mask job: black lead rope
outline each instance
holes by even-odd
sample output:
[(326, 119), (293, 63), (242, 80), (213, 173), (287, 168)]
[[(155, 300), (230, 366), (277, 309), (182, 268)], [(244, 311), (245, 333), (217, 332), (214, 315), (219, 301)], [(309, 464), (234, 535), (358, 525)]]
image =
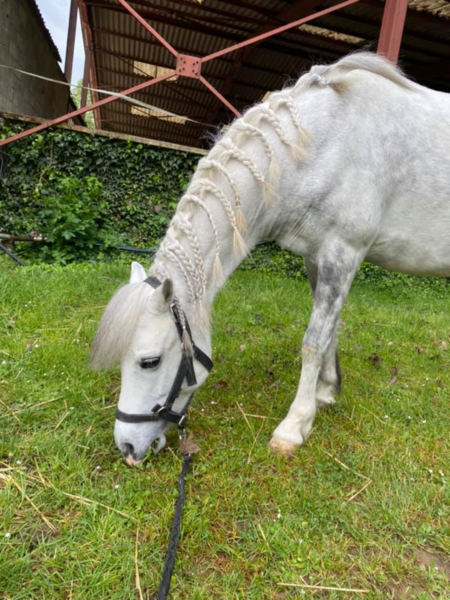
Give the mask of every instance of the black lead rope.
[(169, 593), (172, 574), (174, 569), (178, 544), (180, 536), (183, 507), (185, 500), (185, 482), (188, 471), (193, 455), (199, 451), (199, 448), (192, 439), (187, 437), (184, 429), (179, 429), (180, 449), (183, 461), (182, 468), (178, 483), (178, 495), (175, 508), (175, 512), (171, 530), (170, 539), (160, 586), (158, 591), (157, 600), (166, 600)]
[(171, 531), (170, 538), (160, 585), (157, 596), (157, 600), (167, 600), (170, 588), (171, 580), (175, 564), (177, 549), (180, 536), (183, 507), (185, 500), (185, 482), (186, 478), (192, 458), (192, 454), (182, 454), (183, 459), (182, 468), (178, 483), (178, 497), (176, 503), (174, 516)]

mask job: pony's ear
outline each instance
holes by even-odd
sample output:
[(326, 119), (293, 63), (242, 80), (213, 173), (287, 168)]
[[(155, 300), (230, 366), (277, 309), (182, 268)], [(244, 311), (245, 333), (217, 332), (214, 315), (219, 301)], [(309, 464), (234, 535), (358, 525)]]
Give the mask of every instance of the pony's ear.
[(143, 282), (146, 278), (147, 276), (146, 272), (144, 268), (140, 263), (133, 261), (131, 265), (130, 282), (131, 284)]
[(165, 279), (162, 285), (156, 289), (153, 296), (155, 300), (155, 304), (156, 308), (162, 312), (167, 311), (173, 299), (173, 283), (171, 279)]

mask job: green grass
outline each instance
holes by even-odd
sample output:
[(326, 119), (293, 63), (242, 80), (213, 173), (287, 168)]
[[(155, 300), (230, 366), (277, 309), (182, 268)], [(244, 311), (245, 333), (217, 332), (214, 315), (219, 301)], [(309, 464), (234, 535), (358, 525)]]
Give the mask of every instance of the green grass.
[[(312, 304), (307, 282), (241, 272), (232, 277), (217, 301), (214, 313), (214, 371), (194, 400), (190, 425), (201, 448), (189, 477), (182, 538), (172, 588), (173, 600), (322, 598), (413, 599), (450, 599), (450, 437), (450, 348), (449, 298), (444, 286), (406, 285), (401, 280), (380, 286), (365, 280), (356, 283), (344, 310), (340, 349), (344, 390), (335, 406), (318, 414), (312, 435), (291, 462), (268, 453), (267, 443), (276, 424), (283, 418), (296, 391), (300, 368), (299, 349)], [(36, 267), (21, 269), (6, 261), (0, 261), (0, 332), (0, 428), (0, 599), (126, 600), (139, 598), (135, 585), (135, 544), (138, 539), (138, 564), (144, 598), (153, 598), (158, 585), (168, 538), (180, 465), (176, 436), (171, 436), (167, 449), (135, 469), (128, 468), (120, 458), (111, 437), (120, 373), (96, 374), (87, 369), (88, 350), (102, 307), (129, 272), (123, 264), (81, 265), (55, 269)], [(280, 582), (368, 590), (367, 594), (283, 587)], [(91, 500), (83, 504), (74, 495)], [(375, 353), (382, 362), (368, 359)], [(367, 488), (350, 500), (367, 482)]]

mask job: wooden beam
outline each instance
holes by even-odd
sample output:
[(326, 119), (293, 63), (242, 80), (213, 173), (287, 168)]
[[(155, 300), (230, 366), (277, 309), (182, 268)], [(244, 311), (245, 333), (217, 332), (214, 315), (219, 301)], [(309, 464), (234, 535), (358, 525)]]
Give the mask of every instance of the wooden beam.
[[(65, 123), (57, 125), (58, 128), (70, 130), (85, 134), (96, 135), (104, 137), (129, 141), (155, 146), (168, 149), (199, 154), (206, 155), (207, 151), (200, 148), (193, 147), (155, 140), (147, 138), (103, 130), (94, 129)], [(42, 124), (47, 122), (47, 119), (43, 119), (38, 117), (32, 117), (6, 112), (0, 112), (0, 116), (7, 119), (19, 121), (27, 123)]]
[(67, 40), (65, 60), (64, 67), (64, 73), (67, 81), (70, 83), (72, 78), (74, 50), (78, 12), (78, 7), (77, 0), (71, 0), (70, 8)]
[[(422, 10), (422, 11), (415, 9), (411, 8), (408, 13), (408, 21), (413, 21), (417, 24), (422, 26), (424, 22), (430, 22), (434, 27), (443, 29), (446, 32), (448, 32), (448, 19), (442, 18), (438, 16), (435, 16)], [(364, 4), (369, 5), (377, 9), (381, 12), (386, 3), (379, 0), (360, 0), (360, 3)]]
[[(85, 53), (90, 53), (89, 64), (90, 74), (89, 79), (95, 88), (98, 88), (98, 84), (96, 72), (95, 58), (93, 54), (93, 40), (89, 22), (88, 10), (85, 4), (84, 0), (78, 0), (78, 2), (80, 13), (80, 18), (82, 25), (82, 30)], [(100, 110), (96, 109), (94, 112), (94, 119), (97, 130), (102, 128)], [(91, 101), (98, 102), (99, 98), (97, 92), (93, 92), (92, 94)]]
[(83, 78), (82, 82), (83, 88), (81, 91), (80, 106), (82, 108), (86, 106), (87, 102), (87, 88), (90, 84), (91, 57), (91, 53), (89, 49), (85, 50), (85, 58)]

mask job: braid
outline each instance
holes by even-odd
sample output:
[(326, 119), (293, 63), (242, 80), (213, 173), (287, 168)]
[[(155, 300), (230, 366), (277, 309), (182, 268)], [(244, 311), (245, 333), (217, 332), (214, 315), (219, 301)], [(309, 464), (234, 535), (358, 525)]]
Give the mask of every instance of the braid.
[[(151, 272), (160, 276), (161, 281), (170, 277), (165, 267), (161, 264), (160, 260), (161, 256), (165, 256), (170, 260), (181, 266), (175, 254), (169, 249), (162, 246), (159, 250), (151, 269)], [(193, 351), (192, 342), (187, 332), (185, 314), (181, 306), (178, 298), (174, 295), (173, 303), (177, 308), (183, 333), (181, 339), (183, 352), (188, 356), (193, 356)], [(192, 295), (191, 293), (192, 289), (189, 283), (189, 281), (183, 268), (180, 269), (187, 284), (189, 292), (192, 299)]]
[(197, 270), (201, 278), (203, 291), (203, 296), (206, 292), (206, 276), (204, 270), (204, 265), (200, 250), (199, 242), (196, 234), (191, 222), (187, 219), (183, 218), (181, 211), (177, 215), (177, 219), (174, 223), (174, 226), (184, 233), (188, 239), (193, 252)]
[(278, 163), (276, 160), (275, 155), (266, 137), (262, 131), (253, 125), (244, 121), (246, 120), (241, 120), (236, 122), (236, 127), (239, 129), (241, 134), (246, 134), (259, 139), (263, 145), (266, 152), (269, 158), (270, 163), (269, 172), (269, 179), (271, 184), (274, 189), (277, 189), (279, 184), (279, 170)]
[(199, 171), (208, 171), (215, 169), (221, 172), (226, 178), (233, 193), (234, 200), (236, 211), (236, 225), (241, 234), (245, 234), (247, 227), (242, 211), (240, 198), (238, 189), (228, 170), (219, 162), (214, 160), (204, 159), (200, 162)]
[(301, 125), (296, 106), (292, 96), (290, 94), (283, 92), (283, 94), (279, 96), (274, 98), (270, 103), (271, 107), (275, 110), (279, 107), (285, 105), (289, 112), (292, 120), (297, 129), (299, 135), (300, 143), (304, 146), (309, 145), (310, 141), (310, 137), (309, 133), (305, 130), (303, 126)]
[(263, 191), (263, 197), (266, 203), (269, 203), (274, 193), (273, 189), (269, 182), (265, 180), (264, 175), (253, 160), (252, 160), (229, 139), (227, 138), (221, 142), (225, 149), (222, 153), (222, 156), (236, 159), (247, 167), (255, 178), (257, 180), (261, 183)]
[[(201, 301), (203, 294), (203, 285), (195, 266), (192, 262), (191, 258), (184, 248), (176, 238), (172, 235), (171, 241), (175, 246), (180, 256), (179, 258), (183, 263), (187, 271), (190, 275), (194, 282), (196, 288), (195, 292), (195, 296), (196, 300)], [(170, 229), (167, 234), (167, 238), (170, 234)], [(175, 251), (171, 247), (170, 250)]]
[(236, 253), (240, 253), (245, 256), (248, 252), (244, 241), (237, 227), (236, 218), (229, 200), (221, 188), (209, 180), (200, 178), (195, 180), (192, 185), (191, 188), (195, 195), (198, 187), (198, 193), (209, 192), (215, 195), (219, 199), (227, 214), (234, 232), (233, 239), (233, 248)]
[(173, 301), (177, 309), (180, 322), (182, 329), (182, 334), (181, 339), (183, 352), (189, 357), (193, 357), (194, 351), (191, 338), (187, 330), (187, 327), (185, 314), (177, 297), (175, 297)]
[(182, 261), (173, 250), (167, 247), (161, 247), (160, 251), (162, 255), (169, 259), (172, 262), (179, 267), (179, 269), (186, 283), (191, 300), (195, 307), (196, 303), (196, 297), (190, 280), (185, 266)]
[(212, 228), (215, 241), (216, 250), (213, 270), (215, 280), (219, 283), (223, 283), (222, 267), (220, 259), (220, 247), (219, 238), (216, 226), (213, 217), (211, 213), (203, 201), (197, 196), (191, 194), (187, 194), (181, 198), (179, 205), (179, 210), (181, 210), (184, 205), (190, 202), (192, 202), (198, 205), (203, 209), (207, 216), (210, 222)]
[(153, 274), (161, 281), (170, 277), (167, 271), (164, 266), (160, 263), (159, 258), (160, 258), (159, 254), (159, 250), (158, 253), (155, 258), (154, 262), (150, 270), (150, 273)]
[(263, 105), (259, 105), (256, 109), (247, 113), (247, 118), (254, 120), (256, 125), (257, 125), (261, 119), (267, 120), (273, 127), (277, 133), (281, 141), (290, 149), (294, 159), (299, 161), (304, 159), (305, 153), (301, 147), (291, 142), (288, 137), (280, 119), (274, 111), (270, 107)]

